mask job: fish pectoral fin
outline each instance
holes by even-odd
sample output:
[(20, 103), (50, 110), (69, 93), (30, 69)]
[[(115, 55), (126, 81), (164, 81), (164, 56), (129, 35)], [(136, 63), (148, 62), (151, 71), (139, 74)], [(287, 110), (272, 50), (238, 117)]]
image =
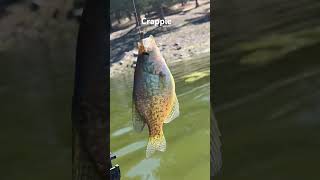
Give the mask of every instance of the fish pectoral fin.
[(137, 132), (142, 132), (143, 129), (145, 125), (145, 121), (143, 117), (138, 113), (140, 112), (137, 112), (136, 108), (134, 103), (133, 102), (132, 111), (132, 115), (133, 129)]
[(175, 97), (173, 98), (175, 98), (173, 107), (168, 117), (164, 122), (165, 123), (169, 123), (173, 120), (178, 117), (180, 113), (179, 108), (179, 104), (178, 100), (176, 96), (176, 94), (174, 95)]

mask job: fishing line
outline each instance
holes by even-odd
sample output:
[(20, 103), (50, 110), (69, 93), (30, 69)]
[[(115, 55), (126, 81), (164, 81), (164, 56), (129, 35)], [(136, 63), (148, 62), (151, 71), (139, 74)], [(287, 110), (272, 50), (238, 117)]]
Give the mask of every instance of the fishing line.
[(133, 6), (134, 7), (135, 15), (138, 25), (138, 29), (140, 37), (141, 43), (142, 43), (143, 36), (144, 34), (142, 30), (141, 29), (141, 24), (138, 18), (137, 14), (137, 10), (135, 4), (135, 0), (132, 0)]

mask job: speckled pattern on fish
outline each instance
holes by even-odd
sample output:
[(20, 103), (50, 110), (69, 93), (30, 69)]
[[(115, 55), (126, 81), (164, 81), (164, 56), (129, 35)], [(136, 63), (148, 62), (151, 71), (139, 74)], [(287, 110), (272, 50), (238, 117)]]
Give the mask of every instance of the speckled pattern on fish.
[(133, 95), (133, 127), (137, 132), (141, 132), (146, 124), (147, 124), (149, 131), (149, 141), (146, 152), (146, 156), (150, 157), (156, 150), (161, 151), (166, 151), (166, 142), (163, 131), (163, 124), (168, 123), (179, 116), (179, 105), (175, 91), (175, 83), (172, 75), (153, 37), (149, 36), (148, 38), (143, 39), (143, 43), (138, 44), (140, 49), (138, 57), (137, 65), (135, 69)]

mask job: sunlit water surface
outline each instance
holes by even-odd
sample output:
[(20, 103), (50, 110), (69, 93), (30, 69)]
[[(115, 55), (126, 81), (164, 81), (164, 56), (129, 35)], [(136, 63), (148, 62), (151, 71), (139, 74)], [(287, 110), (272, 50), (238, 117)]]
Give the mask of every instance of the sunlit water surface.
[(171, 63), (170, 68), (176, 82), (176, 91), (180, 106), (180, 116), (168, 124), (164, 124), (164, 132), (167, 143), (167, 150), (163, 153), (159, 152), (147, 159), (145, 153), (148, 137), (147, 126), (142, 133), (133, 132), (132, 123), (132, 96), (133, 76), (132, 71), (111, 80), (111, 89), (110, 93), (111, 101), (111, 150), (118, 158), (112, 162), (120, 165), (122, 179), (160, 180), (170, 180), (183, 179), (187, 180), (202, 179), (209, 179), (210, 157), (210, 139), (209, 135), (210, 131), (209, 127), (210, 123), (209, 116), (210, 82), (209, 71), (210, 67), (209, 54), (192, 59)]

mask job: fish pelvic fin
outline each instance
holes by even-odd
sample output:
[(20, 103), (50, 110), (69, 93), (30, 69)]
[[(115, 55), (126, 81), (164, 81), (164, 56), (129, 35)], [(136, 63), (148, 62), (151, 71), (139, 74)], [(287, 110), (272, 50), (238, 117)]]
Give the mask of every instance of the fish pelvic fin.
[(157, 151), (159, 151), (164, 152), (166, 149), (166, 141), (163, 133), (160, 135), (149, 137), (149, 140), (146, 151), (146, 157), (148, 158), (152, 156), (152, 154), (153, 154)]
[(132, 108), (132, 117), (133, 129), (137, 132), (142, 132), (142, 129), (143, 131), (145, 125), (145, 121), (144, 119), (137, 110), (135, 104), (135, 103), (133, 99)]

